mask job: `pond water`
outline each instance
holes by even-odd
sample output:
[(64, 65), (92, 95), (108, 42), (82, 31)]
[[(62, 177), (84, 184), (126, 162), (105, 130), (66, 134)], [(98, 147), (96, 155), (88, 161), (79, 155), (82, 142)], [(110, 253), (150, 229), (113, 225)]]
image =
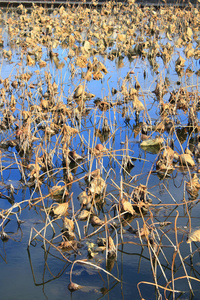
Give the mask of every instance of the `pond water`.
[[(191, 6), (187, 8), (163, 7), (159, 9), (148, 7), (141, 8), (133, 2), (125, 5), (108, 2), (98, 10), (95, 3), (90, 7), (66, 5), (50, 10), (35, 6), (28, 11), (21, 5), (16, 9), (10, 9), (2, 12), (1, 17), (0, 57), (1, 61), (0, 88), (0, 139), (1, 175), (0, 222), (1, 296), (6, 299), (141, 299), (179, 299), (199, 299), (200, 270), (198, 237), (188, 237), (194, 242), (186, 243), (188, 234), (199, 228), (199, 175), (200, 171), (199, 160), (200, 155), (199, 122), (200, 97), (199, 93), (200, 71), (199, 8)], [(69, 282), (79, 284), (81, 288), (71, 293)], [(81, 205), (80, 200), (86, 201), (88, 205)], [(82, 212), (87, 216), (80, 220)], [(62, 250), (63, 241), (68, 244)], [(194, 252), (191, 260), (190, 251)]]

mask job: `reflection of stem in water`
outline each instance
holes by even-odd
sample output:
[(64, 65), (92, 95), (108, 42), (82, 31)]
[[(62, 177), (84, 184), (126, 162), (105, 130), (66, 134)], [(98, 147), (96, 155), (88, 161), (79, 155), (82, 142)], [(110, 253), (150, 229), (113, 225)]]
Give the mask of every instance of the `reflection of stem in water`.
[(123, 290), (123, 249), (124, 245), (122, 243), (121, 248), (121, 289), (122, 299), (124, 299)]
[(142, 253), (144, 252), (144, 247), (142, 246), (140, 255), (139, 256), (138, 269), (138, 274), (140, 271), (140, 267), (143, 255), (142, 257)]
[(5, 256), (4, 258), (0, 253), (0, 256), (3, 260), (6, 264), (7, 263), (6, 254), (5, 247), (5, 243), (3, 243), (3, 249)]
[(33, 278), (33, 279), (35, 286), (43, 286), (48, 283), (53, 281), (58, 278), (62, 276), (66, 270), (70, 265), (70, 263), (67, 264), (67, 261), (66, 263), (62, 270), (60, 271), (59, 271), (58, 275), (54, 276), (53, 278), (46, 281), (43, 280), (41, 283), (37, 283), (36, 280), (34, 271), (31, 258), (30, 250), (28, 249), (27, 249), (29, 261), (30, 265)]

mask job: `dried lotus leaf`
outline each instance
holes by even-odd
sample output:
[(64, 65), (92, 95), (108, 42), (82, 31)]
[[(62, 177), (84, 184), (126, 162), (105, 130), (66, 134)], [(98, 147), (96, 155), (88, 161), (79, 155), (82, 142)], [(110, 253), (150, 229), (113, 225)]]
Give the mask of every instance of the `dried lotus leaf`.
[(190, 154), (184, 153), (185, 154), (181, 154), (179, 157), (179, 161), (181, 165), (187, 165), (193, 167), (195, 166), (195, 162)]
[(64, 229), (68, 229), (70, 231), (74, 231), (75, 227), (74, 222), (73, 220), (69, 219), (66, 217), (64, 217), (63, 226)]
[(49, 101), (44, 99), (42, 99), (40, 103), (40, 107), (43, 109), (48, 109), (49, 107)]
[(103, 79), (104, 75), (103, 77), (103, 74), (99, 71), (93, 73), (93, 78), (94, 80), (98, 80)]
[(143, 111), (144, 110), (144, 106), (142, 102), (138, 99), (136, 95), (133, 95), (133, 109), (137, 111)]
[(71, 48), (74, 44), (75, 43), (75, 39), (73, 35), (70, 35), (69, 38), (69, 45)]
[(87, 66), (87, 58), (84, 56), (81, 56), (77, 57), (75, 62), (76, 66), (79, 66), (81, 68), (86, 68)]
[(135, 213), (135, 212), (131, 203), (127, 200), (123, 198), (121, 201), (121, 206), (122, 212), (126, 212), (131, 214), (132, 215), (136, 214)]
[(109, 235), (108, 240), (108, 258), (115, 258), (116, 256), (116, 248), (113, 240)]
[(74, 135), (78, 133), (78, 130), (75, 128), (73, 128), (67, 125), (64, 125), (63, 128), (63, 134), (66, 135), (70, 136)]
[(106, 74), (108, 73), (107, 69), (104, 65), (103, 63), (99, 62), (98, 63), (98, 71), (102, 71), (105, 75)]
[(72, 292), (73, 292), (82, 288), (84, 287), (82, 286), (81, 286), (75, 283), (71, 282), (70, 282), (68, 286), (69, 291)]
[(193, 34), (193, 32), (191, 28), (189, 27), (187, 27), (186, 34), (189, 38), (191, 38)]
[(84, 86), (83, 85), (79, 85), (79, 87), (78, 85), (74, 91), (74, 98), (78, 98), (81, 97), (84, 91)]
[(88, 205), (86, 204), (90, 203), (91, 199), (84, 190), (83, 192), (80, 193), (77, 198), (78, 198), (79, 201), (81, 205)]
[(183, 40), (179, 37), (177, 41), (176, 40), (175, 45), (177, 48), (181, 48), (183, 45)]
[(192, 241), (196, 242), (200, 242), (200, 229), (199, 229), (197, 230), (196, 230), (190, 233), (187, 238), (186, 242), (189, 243), (194, 242)]
[(55, 207), (53, 207), (53, 211), (54, 215), (61, 216), (65, 216), (67, 215), (68, 207), (69, 206), (68, 202), (64, 202), (66, 203), (59, 204)]
[(180, 55), (178, 59), (177, 58), (175, 65), (176, 63), (176, 66), (184, 67), (185, 61), (187, 60), (183, 59)]
[(125, 42), (126, 40), (126, 35), (124, 34), (120, 34), (120, 33), (117, 35), (117, 39), (121, 42)]
[(63, 195), (66, 190), (65, 186), (55, 185), (57, 186), (53, 186), (50, 191), (50, 192), (52, 196), (63, 196)]
[(73, 240), (69, 241), (65, 241), (61, 242), (61, 243), (58, 247), (59, 249), (68, 251), (73, 249), (75, 248), (76, 250), (77, 246), (77, 241)]
[(186, 189), (189, 194), (193, 197), (196, 197), (198, 194), (198, 192), (200, 188), (200, 184), (199, 179), (196, 173), (195, 173), (192, 175), (192, 179), (188, 182), (186, 184)]
[(41, 60), (40, 59), (39, 66), (41, 68), (46, 67), (47, 63), (45, 61)]
[(86, 210), (82, 210), (78, 216), (78, 220), (82, 221), (87, 220), (90, 214), (90, 212)]
[(83, 47), (85, 51), (85, 52), (89, 53), (90, 49), (91, 51), (91, 46), (90, 42), (86, 40), (86, 41), (83, 42)]
[(29, 55), (27, 55), (27, 65), (31, 66), (35, 65), (35, 60)]
[(106, 186), (106, 184), (103, 178), (99, 177), (96, 177), (92, 179), (89, 186), (89, 190), (91, 194), (95, 194), (98, 195), (102, 194)]
[(148, 147), (157, 146), (161, 146), (163, 144), (164, 140), (164, 139), (160, 137), (158, 138), (145, 140), (139, 145), (142, 147)]
[(194, 52), (195, 53), (193, 48), (191, 49), (190, 49), (186, 51), (185, 52), (186, 58), (189, 59), (189, 58), (194, 56)]
[(13, 108), (15, 111), (16, 99), (15, 101), (15, 97), (12, 93), (10, 101), (10, 106), (13, 112)]
[(103, 222), (99, 217), (96, 216), (92, 216), (91, 220), (90, 221), (93, 227), (94, 226), (102, 226), (104, 224), (104, 220)]
[(92, 79), (92, 72), (89, 70), (88, 70), (85, 76), (85, 78), (87, 81), (91, 81)]

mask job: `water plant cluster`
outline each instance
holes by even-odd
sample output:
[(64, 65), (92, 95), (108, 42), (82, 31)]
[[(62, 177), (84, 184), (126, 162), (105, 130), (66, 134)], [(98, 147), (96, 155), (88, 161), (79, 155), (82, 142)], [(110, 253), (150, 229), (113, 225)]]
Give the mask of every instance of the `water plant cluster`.
[[(1, 199), (5, 200), (0, 207), (0, 233), (2, 246), (6, 241), (14, 243), (19, 240), (18, 233), (29, 221), (24, 217), (28, 210), (35, 213), (37, 222), (30, 227), (27, 246), (32, 253), (35, 247), (42, 247), (46, 256), (46, 264), (54, 257), (70, 270), (66, 279), (70, 292), (85, 289), (73, 276), (76, 265), (93, 268), (116, 283), (123, 284), (116, 267), (125, 248), (132, 252), (137, 248), (148, 260), (148, 269), (152, 279), (137, 283), (138, 292), (142, 300), (143, 291), (149, 285), (153, 286), (155, 295), (159, 299), (180, 297), (184, 291), (194, 295), (193, 282), (200, 282), (199, 272), (193, 262), (200, 248), (192, 249), (192, 242), (200, 241), (197, 219), (193, 222), (192, 209), (198, 209), (200, 161), (199, 115), (200, 105), (199, 85), (200, 35), (200, 17), (199, 4), (183, 7), (164, 5), (158, 7), (140, 6), (130, 0), (126, 4), (111, 1), (98, 5), (98, 1), (93, 1), (90, 6), (84, 4), (74, 5), (69, 3), (49, 10), (41, 6), (33, 5), (30, 10), (21, 5), (14, 9), (8, 9), (0, 14), (1, 27), (0, 36), (1, 73), (0, 80), (0, 145)], [(185, 281), (184, 288), (176, 288), (176, 282)], [(109, 287), (100, 290), (103, 295), (109, 294)], [(55, 275), (49, 270), (49, 275), (58, 279), (62, 272)], [(1, 254), (1, 259), (6, 261), (5, 255)], [(184, 217), (179, 226), (180, 215)]]

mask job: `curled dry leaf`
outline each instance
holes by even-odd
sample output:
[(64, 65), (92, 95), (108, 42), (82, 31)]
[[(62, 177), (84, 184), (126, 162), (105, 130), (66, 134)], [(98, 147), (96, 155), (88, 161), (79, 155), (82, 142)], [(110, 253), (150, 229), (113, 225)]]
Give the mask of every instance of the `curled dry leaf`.
[(39, 66), (41, 68), (46, 67), (47, 63), (45, 61), (41, 60), (40, 59)]
[(84, 287), (82, 286), (81, 286), (75, 283), (71, 282), (70, 282), (68, 286), (69, 291), (73, 292), (78, 290)]
[(183, 59), (180, 55), (179, 57), (176, 61), (176, 68), (177, 66), (184, 67), (185, 61), (187, 60)]
[(144, 110), (145, 109), (143, 103), (138, 99), (136, 95), (133, 95), (133, 109), (139, 112)]
[(84, 86), (83, 85), (79, 85), (79, 87), (78, 85), (74, 91), (74, 98), (78, 98), (82, 96), (84, 92)]
[(154, 139), (143, 140), (145, 141), (141, 142), (140, 146), (143, 147), (152, 147), (161, 146), (163, 144), (164, 140), (163, 138), (159, 137), (158, 137)]
[(127, 199), (123, 198), (121, 201), (121, 208), (122, 212), (126, 212), (131, 214), (132, 215), (136, 214), (135, 213), (135, 212), (132, 205)]
[(138, 230), (139, 229), (134, 229), (130, 227), (128, 230), (131, 234), (135, 234), (137, 238), (138, 237), (139, 237), (143, 239), (148, 238), (149, 234), (150, 233), (148, 228), (146, 227), (148, 226), (143, 226), (143, 227)]
[(82, 210), (78, 216), (78, 218), (80, 221), (84, 221), (87, 220), (90, 214), (91, 213), (87, 210)]
[(197, 197), (199, 189), (200, 189), (200, 184), (199, 179), (196, 173), (195, 172), (192, 176), (192, 179), (188, 182), (186, 184), (186, 189), (189, 194), (193, 197)]
[(199, 229), (197, 230), (196, 230), (190, 233), (187, 238), (186, 242), (189, 243), (194, 242), (192, 241), (196, 242), (200, 242), (200, 229)]
[(174, 159), (177, 160), (178, 160), (179, 156), (176, 151), (175, 151), (171, 148), (169, 146), (165, 147), (165, 148), (163, 152), (163, 158), (165, 159), (170, 163), (172, 163)]
[(52, 211), (54, 215), (58, 217), (65, 216), (67, 215), (69, 204), (68, 202), (64, 202), (66, 203), (62, 203), (55, 206), (57, 207), (53, 206)]
[(53, 186), (50, 191), (52, 197), (58, 196), (62, 196), (61, 197), (65, 194), (67, 197), (68, 193), (68, 192), (65, 186), (55, 185), (57, 186)]
[(73, 250), (75, 249), (76, 251), (77, 247), (77, 241), (73, 240), (69, 241), (65, 241), (61, 242), (61, 244), (57, 247), (62, 250), (68, 251), (73, 249)]
[(190, 154), (185, 153), (180, 155), (179, 156), (179, 161), (181, 165), (189, 165), (187, 166), (193, 167), (195, 166), (195, 162)]
[(106, 187), (106, 184), (103, 178), (99, 176), (98, 176), (94, 178), (90, 181), (89, 188), (89, 192), (92, 194), (99, 195), (103, 193)]
[(108, 240), (108, 258), (115, 258), (116, 256), (116, 248), (113, 240), (109, 235)]
[(122, 166), (125, 170), (129, 171), (135, 166), (131, 158), (128, 154), (127, 154), (123, 156), (122, 161)]
[(104, 238), (98, 237), (97, 240), (97, 244), (99, 247), (104, 246), (106, 246), (106, 238)]
[(90, 204), (91, 198), (91, 197), (87, 195), (88, 194), (84, 191), (80, 193), (77, 198), (78, 198), (79, 201), (82, 206), (87, 205), (89, 202)]
[(94, 226), (102, 226), (104, 223), (104, 221), (100, 219), (100, 218), (96, 216), (92, 216), (92, 219), (91, 217), (90, 221), (93, 227)]
[(66, 217), (64, 217), (63, 224), (63, 229), (65, 230), (66, 229), (70, 231), (74, 231), (75, 225), (74, 226), (74, 221), (70, 219), (69, 219)]

